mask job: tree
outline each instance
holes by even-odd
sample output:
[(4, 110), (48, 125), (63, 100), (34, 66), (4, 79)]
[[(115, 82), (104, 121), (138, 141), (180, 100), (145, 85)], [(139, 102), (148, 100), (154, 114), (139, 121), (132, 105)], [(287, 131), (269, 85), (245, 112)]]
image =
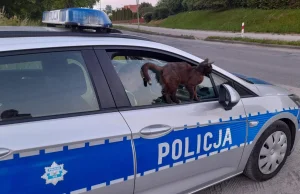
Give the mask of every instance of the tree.
[(107, 14), (112, 13), (112, 6), (110, 5), (106, 5), (106, 6), (105, 10)]
[(143, 16), (144, 14), (148, 12), (152, 12), (154, 9), (151, 3), (143, 2), (139, 5), (139, 9), (138, 7), (140, 15)]

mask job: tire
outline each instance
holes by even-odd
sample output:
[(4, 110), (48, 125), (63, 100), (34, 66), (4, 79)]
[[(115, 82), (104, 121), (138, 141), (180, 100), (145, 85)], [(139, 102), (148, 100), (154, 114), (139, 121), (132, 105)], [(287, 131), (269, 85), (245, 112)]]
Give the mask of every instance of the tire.
[[(289, 128), (287, 124), (282, 121), (276, 121), (270, 126), (267, 129), (261, 136), (258, 140), (254, 147), (244, 170), (244, 174), (251, 179), (255, 181), (265, 181), (270, 179), (277, 175), (277, 174), (285, 163), (290, 151), (291, 147), (291, 133)], [(278, 139), (278, 143), (273, 144), (276, 140), (275, 134), (276, 136), (281, 138)], [(287, 148), (284, 155), (283, 152), (285, 146)], [(272, 163), (270, 167), (268, 167), (268, 163)], [(268, 144), (273, 145), (277, 145), (269, 147)], [(275, 164), (269, 161), (276, 161)], [(258, 166), (260, 161), (261, 168)], [(266, 162), (266, 165), (262, 165), (262, 164)], [(272, 168), (273, 164), (276, 167)], [(268, 142), (265, 141), (268, 139)], [(280, 145), (282, 142), (282, 146)]]

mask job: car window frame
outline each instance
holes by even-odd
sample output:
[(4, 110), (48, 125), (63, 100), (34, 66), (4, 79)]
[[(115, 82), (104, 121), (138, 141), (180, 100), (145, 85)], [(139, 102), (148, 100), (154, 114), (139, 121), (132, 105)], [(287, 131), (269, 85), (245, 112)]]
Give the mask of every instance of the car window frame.
[(87, 70), (87, 74), (90, 79), (92, 87), (96, 96), (97, 101), (99, 108), (98, 110), (92, 111), (81, 112), (61, 114), (55, 115), (44, 116), (29, 118), (0, 121), (0, 126), (5, 125), (20, 123), (27, 123), (46, 120), (59, 119), (72, 117), (92, 115), (97, 114), (111, 112), (117, 112), (116, 106), (114, 100), (103, 72), (99, 63), (98, 59), (92, 46), (76, 46), (74, 47), (61, 47), (51, 48), (31, 49), (17, 50), (0, 52), (0, 57), (6, 57), (20, 55), (34, 54), (47, 53), (76, 51), (80, 52), (83, 59), (85, 63)]
[(195, 61), (178, 54), (159, 49), (150, 48), (148, 47), (126, 46), (95, 46), (94, 48), (102, 69), (106, 77), (108, 83), (112, 92), (112, 94), (116, 103), (116, 107), (121, 111), (143, 109), (156, 108), (174, 106), (182, 106), (195, 104), (209, 102), (219, 102), (219, 96), (218, 92), (211, 75), (209, 77), (211, 81), (214, 91), (217, 97), (209, 99), (204, 99), (199, 102), (187, 102), (179, 104), (162, 104), (154, 105), (132, 106), (126, 93), (123, 85), (117, 73), (113, 67), (112, 61), (111, 61), (109, 53), (107, 50), (128, 50), (143, 51), (156, 52), (183, 60), (189, 63), (196, 65), (199, 63)]

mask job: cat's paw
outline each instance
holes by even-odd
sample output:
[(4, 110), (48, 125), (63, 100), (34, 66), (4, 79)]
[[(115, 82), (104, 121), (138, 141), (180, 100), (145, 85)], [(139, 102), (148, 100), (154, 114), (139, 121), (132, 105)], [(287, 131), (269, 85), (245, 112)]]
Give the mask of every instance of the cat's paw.
[(181, 102), (182, 101), (178, 100), (174, 102), (177, 104), (180, 104)]

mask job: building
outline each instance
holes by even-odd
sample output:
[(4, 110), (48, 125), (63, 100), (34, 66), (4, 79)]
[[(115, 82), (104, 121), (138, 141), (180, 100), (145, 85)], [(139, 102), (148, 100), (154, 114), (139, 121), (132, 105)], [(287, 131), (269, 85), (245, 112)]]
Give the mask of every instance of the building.
[(130, 9), (133, 13), (137, 13), (138, 9), (138, 5), (126, 5), (124, 6), (125, 10), (126, 8)]

